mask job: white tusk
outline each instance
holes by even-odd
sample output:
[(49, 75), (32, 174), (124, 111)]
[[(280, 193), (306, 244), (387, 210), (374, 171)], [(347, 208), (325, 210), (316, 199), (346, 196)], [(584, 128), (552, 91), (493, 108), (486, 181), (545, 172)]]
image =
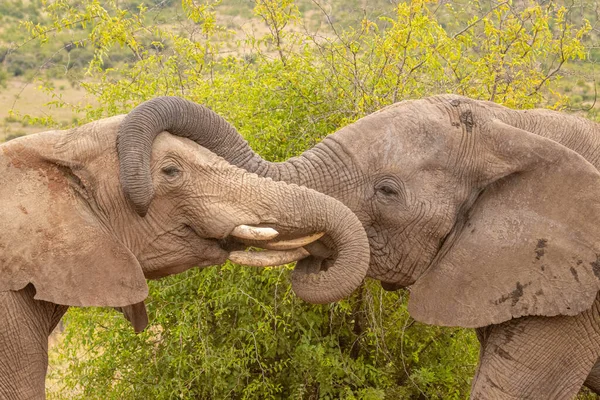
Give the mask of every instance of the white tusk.
[(287, 250), (299, 248), (307, 245), (317, 240), (323, 236), (324, 232), (323, 232), (299, 238), (266, 243), (257, 245), (262, 248), (273, 250)]
[(229, 260), (239, 264), (258, 267), (277, 266), (300, 260), (310, 255), (306, 250), (301, 248), (289, 251), (262, 251), (258, 252), (236, 251), (230, 253)]
[(267, 227), (256, 227), (245, 225), (239, 225), (232, 230), (231, 235), (241, 239), (254, 240), (270, 240), (276, 237), (279, 233), (275, 229)]

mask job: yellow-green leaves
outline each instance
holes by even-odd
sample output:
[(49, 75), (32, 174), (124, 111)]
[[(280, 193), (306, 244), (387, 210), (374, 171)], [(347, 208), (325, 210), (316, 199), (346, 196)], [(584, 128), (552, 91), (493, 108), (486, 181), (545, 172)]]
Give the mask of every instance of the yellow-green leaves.
[[(565, 20), (566, 9), (552, 3), (545, 6), (532, 2), (529, 6), (521, 10), (516, 9), (509, 3), (501, 3), (486, 14), (480, 22), (482, 29), (476, 28), (479, 21), (474, 21), (473, 29), (460, 33), (468, 39), (467, 43), (474, 46), (464, 47), (460, 49), (464, 57), (463, 72), (459, 75), (458, 90), (469, 96), (487, 99), (515, 107), (533, 107), (543, 103), (544, 90), (567, 60), (585, 58), (584, 47), (580, 40), (591, 28), (586, 20), (577, 30)], [(556, 105), (556, 100), (547, 99), (550, 105)]]
[(254, 13), (262, 19), (268, 27), (270, 34), (262, 40), (266, 39), (270, 42), (273, 43), (279, 55), (281, 62), (286, 63), (286, 52), (285, 47), (295, 43), (289, 32), (284, 30), (289, 22), (295, 22), (298, 20), (299, 12), (294, 0), (255, 0)]
[(217, 24), (216, 19), (215, 6), (221, 3), (221, 0), (203, 2), (199, 2), (192, 0), (182, 0), (182, 5), (188, 19), (201, 26), (202, 32), (205, 35), (209, 36), (215, 33), (217, 30), (222, 29)]

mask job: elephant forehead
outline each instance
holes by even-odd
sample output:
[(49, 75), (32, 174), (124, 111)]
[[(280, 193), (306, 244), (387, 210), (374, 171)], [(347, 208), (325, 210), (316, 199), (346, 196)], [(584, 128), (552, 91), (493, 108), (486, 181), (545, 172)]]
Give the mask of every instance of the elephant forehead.
[(175, 136), (167, 132), (162, 132), (157, 137), (153, 145), (152, 158), (155, 160), (162, 158), (168, 154), (175, 155), (191, 162), (202, 164), (213, 163), (223, 161), (223, 159), (210, 151), (191, 140), (186, 138)]
[(441, 113), (439, 109), (426, 104), (422, 107), (414, 108), (415, 104), (408, 105), (401, 103), (397, 106), (389, 108), (364, 118), (349, 126), (343, 132), (342, 140), (349, 152), (355, 155), (359, 162), (363, 162), (370, 168), (374, 167), (378, 169), (388, 167), (411, 170), (426, 167), (443, 167), (446, 163), (457, 136), (454, 131), (458, 129), (450, 123), (448, 116)]

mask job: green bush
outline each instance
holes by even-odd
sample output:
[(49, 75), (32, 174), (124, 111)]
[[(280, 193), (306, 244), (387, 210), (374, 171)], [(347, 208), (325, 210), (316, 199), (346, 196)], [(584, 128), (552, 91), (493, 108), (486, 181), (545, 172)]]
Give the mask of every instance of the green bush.
[[(268, 269), (263, 271), (229, 265), (189, 272), (151, 284), (151, 300), (147, 303), (152, 326), (140, 335), (135, 335), (124, 319), (114, 311), (72, 309), (66, 319), (67, 335), (60, 349), (62, 359), (69, 362), (69, 370), (59, 377), (64, 386), (79, 393), (74, 398), (96, 399), (161, 398), (215, 399), (228, 398), (262, 399), (269, 398), (340, 398), (383, 399), (385, 395), (416, 396), (422, 391), (439, 398), (447, 398), (448, 393), (463, 392), (468, 388), (467, 376), (473, 373), (477, 352), (474, 336), (463, 330), (444, 330), (417, 324), (407, 315), (403, 292), (385, 293), (375, 284), (364, 285), (350, 300), (327, 306), (311, 306), (297, 299), (290, 291), (285, 269)], [(86, 357), (80, 357), (84, 347)]]

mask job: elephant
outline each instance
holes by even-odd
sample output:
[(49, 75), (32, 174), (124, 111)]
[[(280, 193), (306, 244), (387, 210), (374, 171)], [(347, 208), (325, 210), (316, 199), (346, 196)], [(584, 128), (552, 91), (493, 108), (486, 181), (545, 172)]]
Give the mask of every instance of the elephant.
[[(598, 394), (600, 389), (600, 125), (582, 118), (551, 110), (513, 110), (491, 102), (446, 94), (392, 104), (340, 129), (299, 156), (280, 163), (268, 162), (255, 153), (229, 123), (206, 107), (175, 97), (159, 97), (142, 104), (130, 113), (130, 124), (124, 127), (119, 138), (120, 160), (124, 167), (123, 187), (136, 204), (146, 205), (152, 197), (149, 169), (149, 148), (156, 133), (164, 130), (194, 140), (239, 167), (274, 180), (306, 186), (338, 199), (354, 212), (367, 232), (371, 256), (367, 276), (379, 280), (385, 290), (409, 289), (408, 310), (413, 318), (428, 324), (474, 328), (480, 343), (480, 356), (470, 393), (471, 399), (571, 399), (584, 384)], [(311, 247), (328, 247), (319, 241), (305, 248), (317, 262), (322, 258)]]
[[(66, 131), (48, 131), (12, 140), (0, 146), (0, 337), (0, 399), (43, 399), (47, 366), (48, 337), (69, 306), (108, 306), (121, 310), (139, 333), (148, 322), (144, 301), (148, 294), (147, 280), (182, 272), (190, 268), (221, 264), (230, 259), (258, 266), (282, 264), (306, 256), (303, 247), (318, 237), (336, 250), (328, 256), (328, 270), (319, 272), (309, 260), (299, 262), (291, 277), (293, 290), (302, 298), (315, 304), (335, 301), (351, 293), (364, 280), (369, 262), (368, 238), (357, 216), (339, 201), (310, 189), (265, 178), (236, 167), (190, 140), (163, 133), (152, 146), (151, 174), (154, 194), (143, 210), (136, 208), (121, 188), (116, 140), (125, 115), (100, 120)], [(243, 251), (250, 244), (273, 250), (247, 252)]]

